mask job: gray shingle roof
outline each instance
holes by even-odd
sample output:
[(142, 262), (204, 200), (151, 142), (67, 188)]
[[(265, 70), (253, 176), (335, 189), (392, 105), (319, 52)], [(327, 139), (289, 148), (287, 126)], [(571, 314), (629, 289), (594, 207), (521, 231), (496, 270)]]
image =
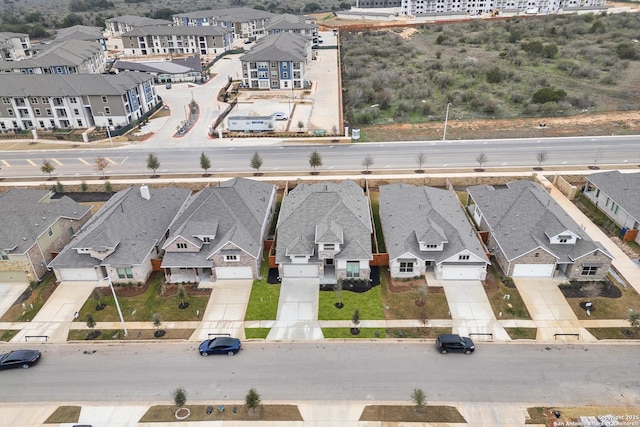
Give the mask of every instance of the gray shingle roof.
[(591, 174), (586, 178), (609, 197), (618, 205), (637, 221), (640, 221), (640, 196), (638, 192), (640, 188), (640, 173), (621, 173), (616, 171)]
[(258, 40), (253, 48), (247, 53), (240, 57), (240, 61), (290, 61), (303, 62), (307, 57), (308, 51), (309, 37), (288, 32), (284, 32), (266, 36)]
[[(327, 224), (328, 218), (343, 230), (344, 242), (335, 258), (352, 260), (367, 259), (372, 259), (371, 240), (372, 229), (368, 201), (360, 187), (352, 181), (347, 180), (340, 183), (318, 183), (310, 185), (300, 184), (284, 198), (279, 215), (277, 228), (276, 261), (280, 263), (291, 261), (286, 257), (287, 250), (296, 250), (301, 247), (306, 250), (310, 247), (315, 247), (317, 225)], [(317, 262), (317, 250), (314, 256), (309, 260)]]
[(300, 29), (311, 30), (317, 28), (317, 25), (310, 24), (306, 23), (306, 18), (303, 16), (299, 16), (288, 14), (284, 14), (271, 18), (265, 25), (265, 30), (269, 31), (278, 30), (291, 30)]
[[(170, 228), (170, 235), (165, 246), (178, 237), (186, 239), (201, 247), (200, 252), (188, 254), (196, 260), (189, 262), (199, 265), (212, 265), (207, 260), (229, 241), (255, 258), (259, 256), (263, 244), (261, 230), (266, 217), (271, 213), (268, 209), (272, 194), (275, 190), (274, 185), (242, 178), (236, 178), (220, 183), (219, 187), (208, 187), (193, 195), (185, 205)], [(165, 252), (162, 266), (175, 266), (185, 258), (184, 253)], [(216, 235), (208, 244), (204, 244), (193, 235)]]
[(161, 26), (155, 25), (153, 26), (148, 26), (138, 27), (126, 33), (122, 34), (122, 37), (155, 36), (175, 35), (184, 36), (220, 36), (232, 32), (232, 30), (230, 29), (217, 26)]
[(166, 73), (171, 74), (178, 74), (202, 71), (202, 64), (199, 57), (195, 56), (184, 58), (175, 58), (169, 61), (160, 61), (138, 62), (124, 61), (118, 59), (112, 66), (113, 69), (145, 72), (151, 73), (162, 74)]
[(57, 97), (91, 95), (121, 95), (141, 83), (151, 79), (150, 75), (137, 72), (125, 72), (114, 75), (106, 74), (80, 74), (58, 75), (30, 75), (14, 73), (8, 73), (0, 78), (0, 95), (11, 97), (48, 96)]
[[(611, 256), (600, 244), (593, 242), (580, 226), (569, 216), (541, 185), (530, 181), (523, 180), (508, 183), (506, 188), (496, 189), (487, 185), (467, 187), (467, 190), (482, 213), (483, 217), (489, 225), (506, 258), (512, 260), (541, 247), (558, 258), (559, 263), (571, 262), (598, 249)], [(550, 244), (549, 238), (565, 231), (570, 231), (579, 237), (576, 244)]]
[(79, 25), (74, 26), (60, 29), (56, 32), (55, 40), (67, 40), (71, 39), (80, 40), (85, 40), (87, 41), (103, 39), (106, 37), (103, 34), (102, 29), (98, 27)]
[(189, 12), (172, 15), (175, 17), (182, 18), (200, 19), (213, 18), (218, 21), (235, 22), (245, 22), (257, 19), (264, 19), (276, 16), (278, 15), (269, 12), (245, 7), (236, 8), (217, 9)]
[[(128, 189), (118, 192), (91, 218), (74, 238), (52, 262), (51, 266), (55, 268), (86, 268), (100, 265), (123, 266), (133, 266), (140, 265), (159, 242), (190, 194), (189, 190), (170, 187), (158, 189), (149, 188), (151, 197), (147, 200), (142, 197), (140, 188), (130, 187)], [(102, 247), (116, 247), (116, 251), (105, 258), (103, 262), (86, 254), (78, 254), (76, 248), (96, 249)]]
[(169, 25), (173, 22), (169, 21), (160, 19), (154, 19), (146, 17), (142, 17), (133, 15), (124, 15), (111, 18), (105, 20), (105, 22), (118, 22), (134, 26), (139, 26), (162, 25)]
[[(409, 252), (421, 260), (432, 260), (439, 263), (465, 250), (470, 252), (488, 263), (485, 252), (462, 208), (455, 193), (438, 188), (403, 184), (380, 185), (379, 211), (386, 247), (391, 261)], [(426, 244), (437, 244), (445, 242), (443, 251), (420, 251), (419, 238), (424, 240)]]
[(48, 190), (37, 190), (18, 188), (14, 188), (5, 193), (0, 194), (0, 218), (2, 218), (2, 227), (0, 227), (0, 249), (9, 250), (13, 253), (23, 253), (34, 244), (37, 237), (46, 232), (59, 219), (63, 217), (78, 220), (84, 216), (91, 208), (87, 206), (82, 206), (66, 196), (59, 199), (48, 199), (51, 194)]

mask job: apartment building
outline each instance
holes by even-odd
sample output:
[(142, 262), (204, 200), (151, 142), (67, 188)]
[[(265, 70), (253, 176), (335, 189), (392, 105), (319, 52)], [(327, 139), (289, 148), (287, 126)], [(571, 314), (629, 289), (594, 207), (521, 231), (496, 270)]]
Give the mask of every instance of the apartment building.
[[(558, 12), (563, 10), (597, 8), (605, 6), (606, 0), (402, 0), (401, 9), (401, 13), (405, 15), (415, 16), (436, 14), (441, 13), (460, 13), (473, 15), (477, 15), (497, 10), (515, 12), (523, 12), (533, 14), (541, 13)], [(379, 3), (380, 1), (371, 0), (371, 3)], [(389, 6), (377, 6), (367, 6), (370, 7), (391, 7)], [(360, 0), (360, 4), (367, 0)]]
[(107, 74), (29, 75), (15, 73), (4, 75), (0, 79), (0, 131), (57, 128), (67, 129), (88, 128), (94, 126), (109, 127), (115, 129), (128, 125), (154, 109), (159, 101), (153, 87), (152, 77), (145, 73), (124, 72), (114, 75)]
[(249, 88), (264, 89), (285, 89), (289, 88), (300, 89), (305, 87), (305, 73), (307, 61), (311, 58), (311, 37), (303, 36), (288, 32), (284, 32), (264, 37), (259, 40), (251, 50), (240, 58), (242, 66), (244, 86)]
[(124, 15), (111, 18), (105, 20), (106, 31), (110, 37), (118, 37), (125, 33), (126, 33), (140, 27), (147, 26), (154, 26), (158, 25), (163, 26), (171, 25), (170, 21), (159, 19), (155, 19), (131, 15)]
[(271, 18), (266, 24), (265, 29), (267, 34), (275, 34), (283, 32), (290, 32), (296, 34), (311, 36), (317, 35), (318, 27), (315, 19), (311, 19), (304, 16), (300, 16), (288, 14), (284, 14)]
[(190, 12), (173, 15), (173, 21), (174, 25), (183, 26), (214, 26), (226, 28), (232, 30), (234, 39), (245, 39), (256, 38), (265, 34), (265, 27), (268, 20), (278, 15), (269, 12), (243, 7), (241, 8), (233, 8)]
[(18, 61), (12, 61), (0, 62), (0, 72), (5, 73), (38, 74), (96, 74), (105, 72), (105, 52), (100, 42), (71, 39), (67, 40), (54, 41), (48, 44), (35, 47), (36, 53), (31, 58)]
[(191, 54), (206, 55), (218, 55), (230, 49), (232, 45), (233, 35), (231, 30), (223, 27), (207, 26), (148, 26), (138, 28), (123, 34), (121, 38), (125, 55)]
[(31, 55), (31, 42), (28, 34), (8, 32), (0, 32), (0, 62), (5, 61), (14, 61), (22, 59)]

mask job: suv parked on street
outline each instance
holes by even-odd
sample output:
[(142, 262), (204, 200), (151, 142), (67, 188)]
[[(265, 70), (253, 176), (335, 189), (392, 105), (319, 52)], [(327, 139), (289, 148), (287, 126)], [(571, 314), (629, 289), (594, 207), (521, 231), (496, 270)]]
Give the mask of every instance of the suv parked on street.
[(440, 334), (436, 340), (436, 347), (440, 353), (445, 354), (449, 352), (463, 352), (466, 354), (470, 354), (475, 351), (475, 346), (473, 342), (470, 338), (466, 337), (462, 337), (456, 334)]

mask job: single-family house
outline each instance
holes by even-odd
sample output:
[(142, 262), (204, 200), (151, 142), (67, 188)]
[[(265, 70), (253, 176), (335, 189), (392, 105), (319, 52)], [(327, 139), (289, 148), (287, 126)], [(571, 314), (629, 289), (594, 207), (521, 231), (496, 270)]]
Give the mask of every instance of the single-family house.
[(496, 188), (486, 185), (471, 186), (467, 188), (468, 196), (467, 204), (469, 212), (480, 229), (489, 232), (487, 247), (506, 276), (516, 277), (565, 277), (570, 280), (583, 281), (602, 280), (608, 275), (613, 257), (600, 243), (592, 240), (586, 233), (561, 207), (540, 184), (530, 181), (522, 180), (508, 183), (506, 187)]
[(91, 216), (91, 207), (81, 205), (66, 196), (55, 199), (53, 191), (18, 188), (14, 188), (0, 195), (0, 215), (2, 222), (0, 229), (0, 282), (16, 282), (23, 283), (38, 280), (47, 272), (47, 265), (54, 257), (72, 238), (82, 225), (86, 223)]
[(368, 199), (361, 188), (350, 179), (339, 183), (324, 182), (313, 184), (299, 184), (283, 198), (276, 229), (276, 260), (281, 278), (320, 278), (320, 284), (336, 284), (338, 279), (370, 280), (370, 262), (372, 258), (372, 224)]
[(162, 264), (167, 282), (174, 283), (188, 282), (193, 283), (213, 282), (222, 279), (250, 279), (258, 277), (263, 253), (263, 245), (270, 227), (276, 204), (276, 187), (272, 184), (241, 178), (234, 178), (215, 187), (207, 187), (191, 196), (169, 228), (169, 236), (163, 246), (164, 254)]
[(391, 277), (404, 278), (424, 275), (427, 272), (433, 272), (437, 280), (482, 280), (486, 278), (487, 267), (490, 263), (484, 247), (468, 219), (455, 192), (432, 187), (403, 184), (380, 185), (379, 210), (385, 244), (389, 258), (389, 266)]
[(130, 187), (116, 193), (87, 223), (49, 265), (54, 271), (58, 280), (73, 281), (94, 281), (109, 277), (113, 283), (126, 283), (145, 282), (152, 271), (152, 260), (161, 258), (163, 245), (170, 225), (187, 200), (191, 192), (185, 189), (171, 187), (161, 188), (150, 188), (144, 185), (138, 188)]
[(305, 87), (305, 77), (307, 61), (312, 58), (311, 47), (312, 37), (287, 32), (283, 32), (267, 36), (257, 41), (254, 47), (247, 53), (240, 57), (242, 72), (243, 85), (248, 88), (265, 89), (286, 89), (290, 88), (301, 89)]
[(640, 243), (640, 234), (638, 230), (640, 226), (640, 196), (638, 192), (640, 188), (640, 173), (622, 173), (618, 171), (610, 171), (591, 174), (587, 178), (583, 193), (597, 208), (624, 230), (625, 239)]

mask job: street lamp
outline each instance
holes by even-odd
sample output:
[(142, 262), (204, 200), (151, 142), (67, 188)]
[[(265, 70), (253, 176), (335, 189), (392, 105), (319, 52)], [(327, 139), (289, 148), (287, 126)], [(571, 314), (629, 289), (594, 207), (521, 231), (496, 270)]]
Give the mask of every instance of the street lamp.
[[(109, 123), (107, 118), (107, 122), (106, 126), (108, 137), (110, 144), (110, 145), (113, 149), (113, 144), (112, 137), (110, 131)], [(105, 113), (103, 112), (99, 112), (96, 114), (101, 114), (106, 119)]]
[(128, 333), (124, 320), (119, 303), (118, 302), (114, 287), (109, 275), (108, 277), (108, 275), (103, 279), (108, 281), (110, 288), (112, 292), (117, 309), (120, 318), (124, 333), (124, 336), (127, 337)]
[(443, 141), (446, 140), (446, 135), (448, 119), (449, 109), (451, 103), (448, 103), (447, 105), (445, 118), (444, 127), (443, 137), (442, 139)]

